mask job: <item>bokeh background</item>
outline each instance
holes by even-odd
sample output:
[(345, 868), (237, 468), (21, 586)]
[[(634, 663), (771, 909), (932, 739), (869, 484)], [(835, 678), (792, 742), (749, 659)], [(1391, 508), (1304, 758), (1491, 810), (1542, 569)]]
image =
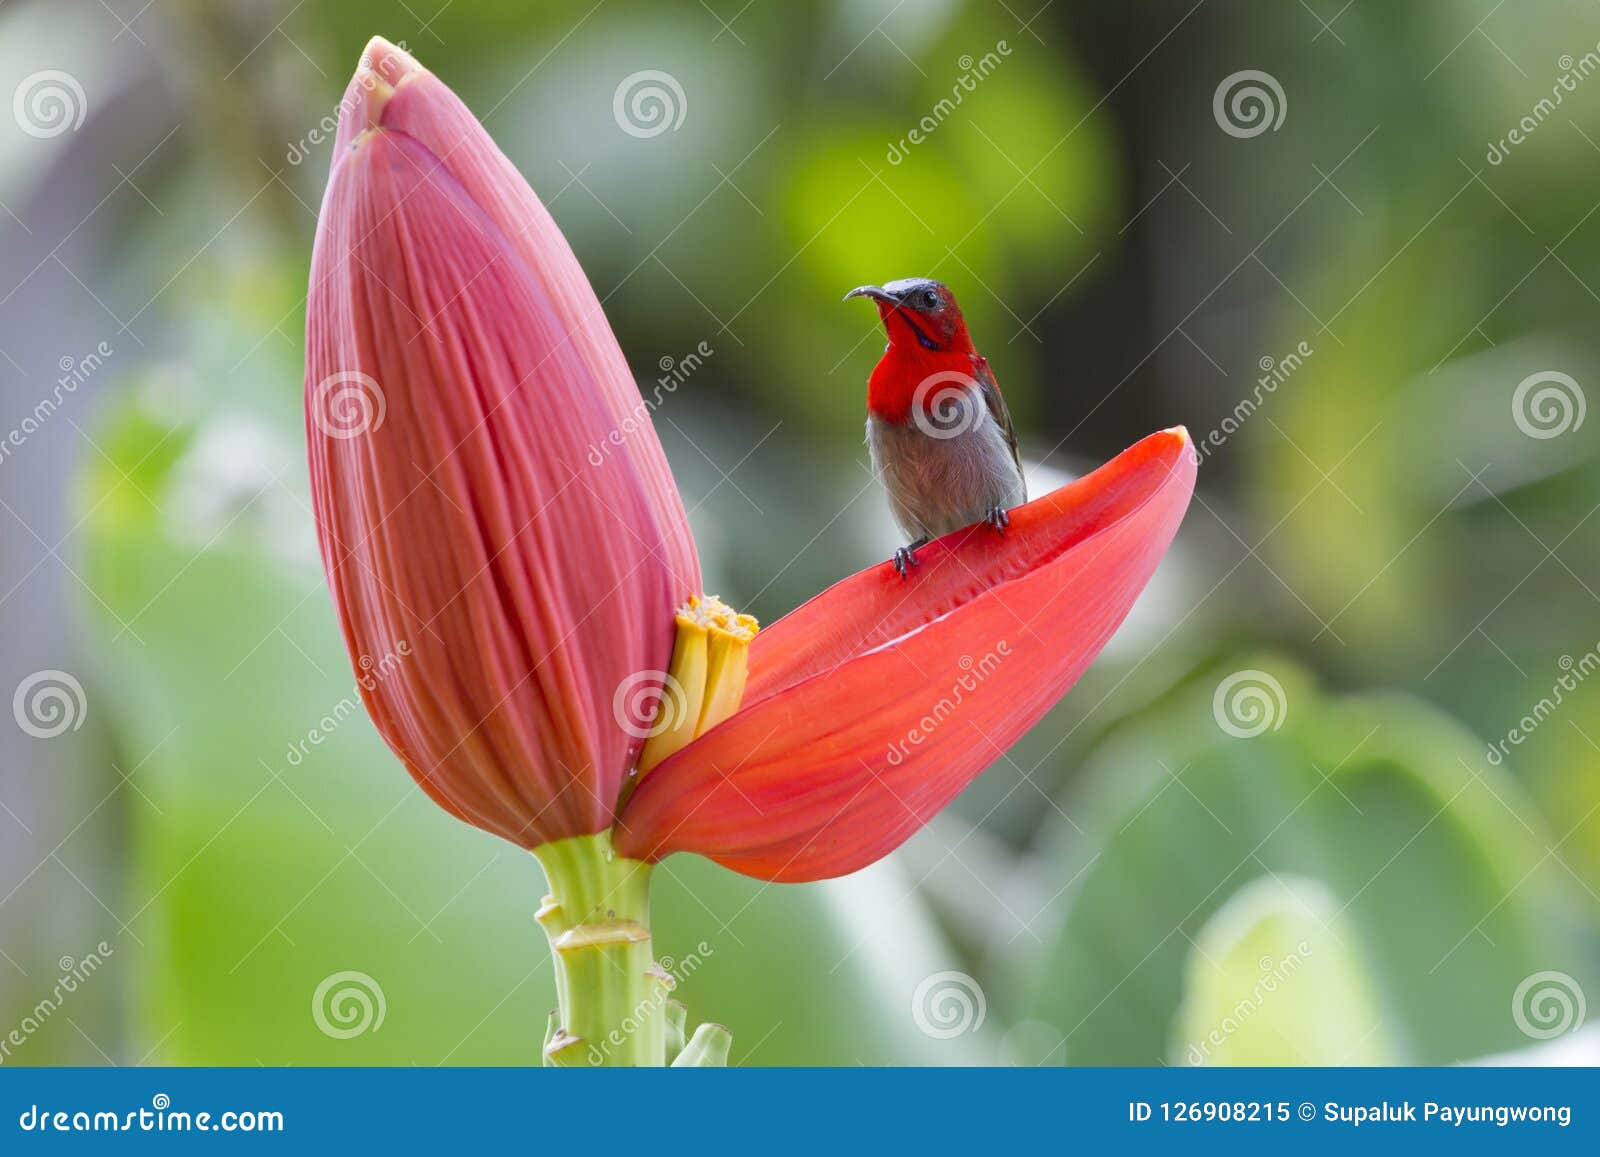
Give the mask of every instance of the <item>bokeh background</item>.
[(1499, 1054), (1594, 1061), (1586, 998), (1600, 998), (1600, 416), (1585, 416), (1600, 350), (1600, 12), (1588, 1), (1183, 0), (1117, 5), (1041, 0), (630, 3), (625, 0), (9, 0), (0, 14), (0, 405), (0, 745), (0, 1063), (533, 1064), (553, 990), (531, 858), (444, 815), (415, 789), (359, 711), (314, 550), (300, 417), (304, 288), (337, 101), (369, 35), (401, 41), (460, 93), (546, 200), (586, 266), (647, 395), (667, 377), (654, 418), (691, 511), (712, 589), (767, 621), (898, 544), (862, 446), (863, 382), (882, 344), (873, 311), (839, 296), (858, 283), (929, 273), (954, 286), (1015, 411), (1036, 494), (1158, 428), (1185, 422), (1205, 455), (1193, 508), (1158, 577), (1102, 659), (1054, 712), (902, 851), (855, 877), (813, 886), (763, 886), (680, 856), (656, 874), (659, 951), (702, 960), (680, 990), (692, 1014), (733, 1028), (735, 1063), (1449, 1063)]

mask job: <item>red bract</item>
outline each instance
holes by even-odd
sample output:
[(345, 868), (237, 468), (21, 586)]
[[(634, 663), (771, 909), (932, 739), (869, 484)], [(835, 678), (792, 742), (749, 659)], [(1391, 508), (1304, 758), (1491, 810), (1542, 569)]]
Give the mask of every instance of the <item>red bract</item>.
[[(422, 787), (452, 814), (524, 846), (605, 830), (639, 741), (614, 722), (612, 696), (628, 675), (664, 668), (672, 647), (674, 607), (700, 589), (697, 559), (679, 498), (652, 427), (636, 423), (643, 403), (580, 267), (533, 194), (447, 88), (396, 49), (375, 41), (350, 87), (313, 257), (307, 328), (307, 434), (319, 540), (329, 582), (370, 717)], [(587, 460), (597, 444), (608, 450), (599, 468)], [(627, 438), (612, 442), (625, 416), (632, 416)]]
[(869, 568), (834, 586), (761, 633), (752, 648), (745, 703), (736, 715), (665, 761), (645, 779), (619, 821), (616, 845), (623, 854), (652, 860), (675, 851), (696, 851), (745, 874), (783, 882), (818, 879), (855, 871), (894, 849), (994, 761), (1065, 693), (1120, 625), (1165, 552), (1187, 507), (1195, 477), (1195, 457), (1184, 430), (1154, 433), (1090, 475), (1015, 510), (1003, 541), (981, 526), (944, 537), (918, 552), (922, 563), (907, 584), (886, 564)]
[[(455, 93), (404, 51), (377, 37), (368, 46), (343, 100), (333, 160), (335, 171), (362, 132), (374, 127), (407, 136), (432, 154), (433, 161), (460, 184), (460, 192), (495, 225), (500, 241), (519, 257), (524, 269), (546, 294), (550, 325), (589, 369), (591, 386), (610, 417), (610, 432), (631, 431), (647, 413), (638, 388), (594, 291), (560, 229), (533, 190)], [(639, 473), (655, 522), (667, 529), (663, 544), (669, 568), (685, 587), (699, 588), (699, 562), (678, 491), (658, 439), (646, 420), (644, 433), (625, 447), (631, 467)]]
[(335, 604), (373, 722), (423, 788), (453, 814), (527, 848), (612, 828), (619, 853), (646, 861), (689, 850), (761, 879), (804, 881), (854, 871), (892, 850), (994, 760), (1069, 689), (1122, 621), (1172, 539), (1194, 487), (1195, 457), (1181, 429), (1152, 434), (1092, 474), (1014, 511), (1004, 539), (980, 526), (927, 545), (908, 583), (884, 562), (835, 585), (755, 638), (742, 706), (736, 711), (745, 639), (720, 636), (712, 662), (700, 647), (697, 671), (731, 670), (698, 726), (680, 711), (674, 741), (616, 814), (644, 733), (618, 707), (624, 696), (670, 691), (675, 611), (703, 591), (684, 511), (641, 398), (586, 278), (546, 210), (458, 99), (406, 54), (375, 40), (347, 95), (314, 255), (307, 330), (307, 429), (319, 540)]

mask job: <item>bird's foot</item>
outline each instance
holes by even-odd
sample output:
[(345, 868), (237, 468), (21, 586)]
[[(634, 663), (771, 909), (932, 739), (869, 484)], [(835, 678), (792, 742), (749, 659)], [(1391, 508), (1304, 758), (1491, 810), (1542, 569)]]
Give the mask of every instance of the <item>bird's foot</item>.
[(909, 578), (909, 568), (920, 566), (920, 561), (917, 557), (916, 550), (924, 542), (920, 542), (901, 547), (896, 550), (892, 558), (892, 562), (897, 572), (903, 580)]
[(1010, 523), (1009, 513), (1005, 508), (997, 506), (987, 512), (984, 521), (988, 524), (999, 534), (1004, 535)]

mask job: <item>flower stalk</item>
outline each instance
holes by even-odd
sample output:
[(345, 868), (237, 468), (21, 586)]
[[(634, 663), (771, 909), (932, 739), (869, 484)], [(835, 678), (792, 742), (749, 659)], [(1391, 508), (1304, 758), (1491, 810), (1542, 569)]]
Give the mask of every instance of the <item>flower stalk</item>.
[(674, 981), (654, 965), (648, 910), (649, 864), (617, 855), (607, 832), (549, 842), (534, 849), (551, 888), (536, 916), (550, 940), (560, 1013), (545, 1043), (545, 1063), (558, 1067), (611, 1066), (660, 1066), (666, 1063), (667, 1021), (665, 1007)]

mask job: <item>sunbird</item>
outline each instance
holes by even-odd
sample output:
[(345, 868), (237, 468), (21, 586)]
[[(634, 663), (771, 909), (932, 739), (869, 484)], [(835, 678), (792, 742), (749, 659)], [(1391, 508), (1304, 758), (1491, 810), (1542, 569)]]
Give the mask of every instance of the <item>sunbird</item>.
[(984, 521), (1002, 536), (1009, 524), (1008, 511), (1026, 502), (1026, 484), (1013, 422), (988, 361), (977, 352), (952, 291), (943, 283), (927, 278), (911, 278), (854, 288), (844, 298), (869, 297), (876, 305), (888, 337), (887, 348), (868, 379), (866, 435), (874, 470), (886, 489), (892, 513), (911, 542), (895, 550), (892, 562), (903, 580), (918, 562), (916, 551), (932, 539)]

